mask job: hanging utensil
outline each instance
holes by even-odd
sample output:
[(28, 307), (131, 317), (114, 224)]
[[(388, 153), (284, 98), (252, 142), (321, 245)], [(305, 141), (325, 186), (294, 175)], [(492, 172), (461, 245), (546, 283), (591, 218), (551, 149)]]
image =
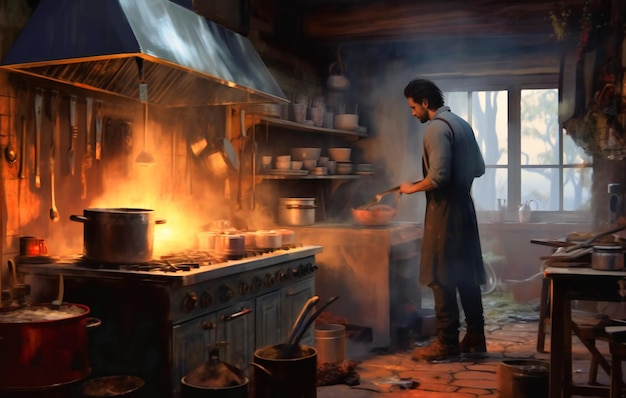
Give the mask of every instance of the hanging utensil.
[(70, 144), (68, 154), (70, 173), (73, 176), (75, 172), (75, 149), (76, 143), (78, 136), (78, 129), (76, 117), (76, 102), (77, 100), (75, 96), (70, 96), (69, 108), (70, 114)]
[(255, 199), (256, 192), (256, 154), (257, 150), (256, 146), (255, 127), (255, 122), (252, 125), (252, 162), (251, 160), (252, 166), (252, 175), (251, 198), (251, 210), (255, 210), (256, 198)]
[(96, 112), (96, 120), (95, 143), (95, 160), (101, 160), (102, 138), (102, 125), (101, 108), (101, 104), (98, 102)]
[(36, 188), (40, 188), (41, 184), (40, 171), (41, 134), (42, 114), (43, 100), (42, 89), (37, 89), (35, 96), (35, 184)]
[(83, 160), (81, 166), (81, 199), (85, 199), (87, 196), (87, 181), (86, 170), (92, 167), (92, 155), (91, 136), (92, 130), (91, 130), (93, 119), (92, 121), (93, 98), (88, 97), (86, 100), (86, 123), (87, 123), (85, 139), (85, 152), (83, 156)]
[(13, 127), (11, 116), (12, 116), (11, 109), (11, 97), (8, 100), (9, 112), (9, 116), (8, 114), (9, 119), (8, 138), (8, 144), (4, 150), (4, 154), (5, 158), (9, 164), (14, 164), (17, 159), (17, 152), (12, 138), (13, 134)]
[(147, 135), (148, 113), (148, 86), (144, 79), (143, 68), (143, 59), (137, 57), (136, 60), (138, 68), (138, 72), (140, 81), (139, 86), (139, 95), (140, 101), (143, 105), (144, 126), (143, 149), (136, 158), (135, 162), (145, 166), (151, 165), (155, 164), (154, 156), (146, 150), (147, 144)]
[(51, 145), (49, 155), (50, 181), (51, 191), (51, 207), (49, 213), (51, 221), (56, 222), (60, 221), (60, 215), (55, 203), (55, 167), (56, 147), (56, 143), (58, 131), (58, 92), (53, 91), (51, 95), (51, 122), (52, 126), (51, 139)]
[(52, 309), (56, 309), (57, 310), (61, 308), (63, 302), (64, 292), (64, 281), (63, 274), (59, 273), (58, 291), (57, 295), (57, 299), (52, 301)]
[(26, 178), (25, 170), (26, 166), (25, 162), (26, 154), (26, 127), (25, 116), (21, 116), (21, 134), (20, 153), (21, 151), (18, 178), (22, 179)]
[[(243, 160), (244, 152), (244, 148), (246, 141), (247, 136), (245, 126), (245, 110), (240, 108), (240, 125), (241, 133), (240, 154), (239, 158)], [(243, 192), (243, 167), (239, 169), (238, 180), (238, 188), (237, 205), (239, 210), (243, 209), (242, 208)]]

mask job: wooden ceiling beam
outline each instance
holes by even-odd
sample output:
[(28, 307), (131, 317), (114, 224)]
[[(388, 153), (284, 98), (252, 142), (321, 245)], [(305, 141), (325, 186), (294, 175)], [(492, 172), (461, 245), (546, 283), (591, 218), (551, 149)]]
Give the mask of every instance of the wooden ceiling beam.
[(411, 41), (417, 39), (438, 39), (462, 36), (466, 38), (492, 36), (532, 36), (548, 40), (552, 32), (552, 28), (549, 18), (549, 12), (554, 9), (554, 3), (542, 0), (512, 1), (481, 0), (471, 1), (444, 1), (440, 2), (410, 1), (403, 0), (394, 2), (379, 2), (362, 5), (327, 5), (308, 12), (303, 19), (303, 31), (307, 38), (319, 40), (373, 39), (377, 40), (394, 39)]

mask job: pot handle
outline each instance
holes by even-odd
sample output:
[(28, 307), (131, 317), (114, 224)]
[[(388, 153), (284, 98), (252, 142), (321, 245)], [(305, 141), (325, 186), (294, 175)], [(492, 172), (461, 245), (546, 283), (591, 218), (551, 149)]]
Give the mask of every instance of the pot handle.
[(166, 222), (166, 220), (162, 219), (160, 220), (155, 220), (155, 224), (165, 224)]
[(86, 320), (87, 321), (85, 327), (87, 328), (85, 329), (90, 329), (98, 327), (102, 324), (102, 322), (99, 318), (93, 317), (87, 317)]
[(272, 376), (271, 372), (261, 365), (254, 362), (250, 362), (249, 364), (258, 368), (264, 372), (267, 376), (272, 377)]
[(70, 220), (78, 222), (80, 222), (84, 223), (88, 221), (87, 217), (76, 215), (70, 215)]
[(315, 205), (286, 205), (286, 208), (289, 209), (314, 209), (318, 207)]

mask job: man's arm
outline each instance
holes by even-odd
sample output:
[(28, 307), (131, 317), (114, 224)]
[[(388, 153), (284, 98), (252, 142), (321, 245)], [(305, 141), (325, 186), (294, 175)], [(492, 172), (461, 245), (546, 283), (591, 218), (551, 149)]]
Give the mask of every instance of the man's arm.
[(402, 183), (399, 189), (399, 192), (405, 194), (412, 194), (417, 192), (433, 190), (435, 187), (428, 176), (421, 180), (414, 183), (409, 181), (406, 181)]

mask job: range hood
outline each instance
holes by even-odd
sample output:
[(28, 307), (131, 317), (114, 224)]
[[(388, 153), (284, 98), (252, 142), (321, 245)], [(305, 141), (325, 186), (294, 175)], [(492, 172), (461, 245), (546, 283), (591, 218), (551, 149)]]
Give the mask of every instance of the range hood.
[(139, 86), (141, 73), (148, 88), (148, 103), (171, 107), (273, 102), (287, 102), (286, 97), (248, 39), (168, 0), (42, 0), (0, 64), (0, 68), (136, 100), (140, 99)]

